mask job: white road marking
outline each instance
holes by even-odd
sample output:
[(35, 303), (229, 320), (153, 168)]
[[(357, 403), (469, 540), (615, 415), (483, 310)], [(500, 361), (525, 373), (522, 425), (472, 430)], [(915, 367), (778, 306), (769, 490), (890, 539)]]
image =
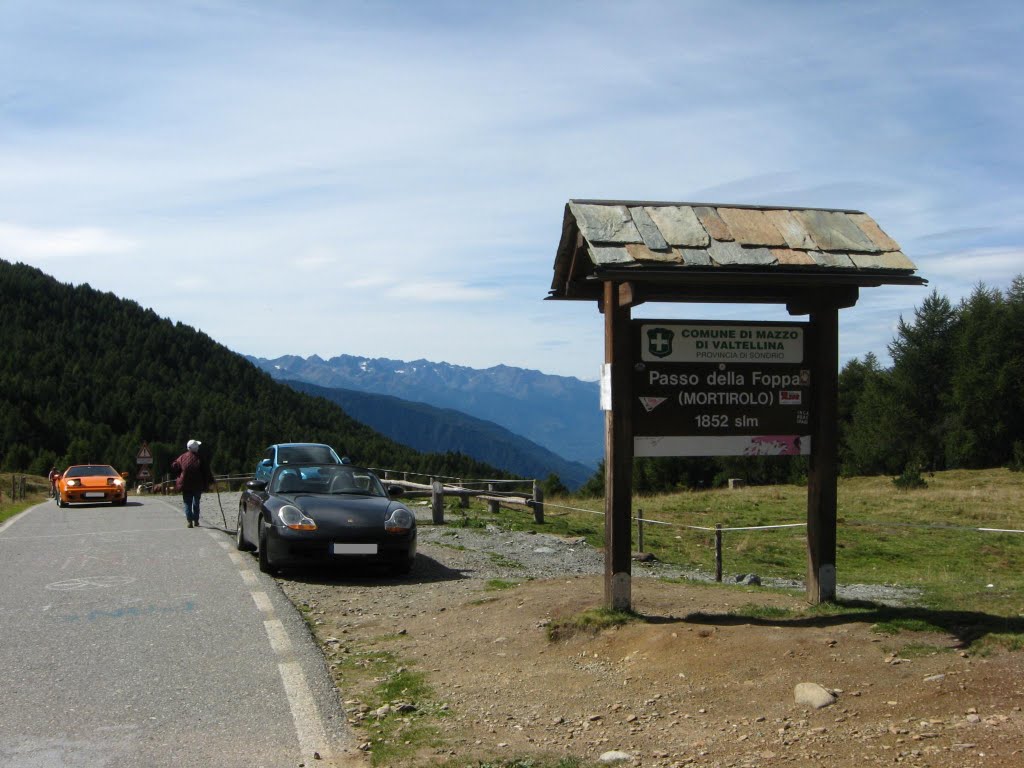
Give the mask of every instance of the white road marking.
[[(242, 554), (236, 551), (229, 551), (229, 557), (240, 569), (244, 569), (249, 558), (244, 557)], [(229, 550), (233, 550), (233, 548), (228, 548)]]
[(315, 702), (311, 694), (299, 664), (295, 662), (279, 663), (279, 669), (292, 712), (302, 756), (307, 760), (315, 752), (319, 752), (322, 759), (330, 759), (327, 747), (328, 743)]
[[(330, 761), (330, 744), (316, 703), (299, 663), (293, 660), (294, 648), (283, 622), (275, 616), (273, 604), (265, 591), (252, 589), (250, 593), (257, 608), (268, 617), (263, 624), (272, 650), (279, 660), (278, 668), (292, 715), (301, 755), (303, 762), (308, 762), (316, 752), (323, 761)], [(259, 583), (259, 576), (248, 567), (249, 559), (221, 540), (220, 544), (228, 551), (230, 559), (237, 566), (242, 579), (248, 587), (256, 587)], [(221, 534), (210, 529), (210, 536)]]
[(292, 650), (292, 646), (283, 624), (279, 619), (272, 619), (263, 622), (274, 652), (283, 657), (291, 655)]
[(258, 609), (265, 614), (272, 615), (274, 611), (273, 607), (268, 595), (264, 592), (252, 592), (251, 594)]

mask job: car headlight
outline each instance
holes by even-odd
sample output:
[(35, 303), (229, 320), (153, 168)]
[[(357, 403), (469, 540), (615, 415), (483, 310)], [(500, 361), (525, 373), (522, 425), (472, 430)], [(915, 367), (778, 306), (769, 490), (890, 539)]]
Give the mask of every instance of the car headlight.
[(399, 507), (393, 511), (391, 515), (385, 522), (385, 530), (389, 533), (407, 533), (414, 525), (415, 519), (412, 513), (403, 507)]
[(66, 486), (69, 487), (76, 487), (80, 484), (80, 480), (76, 479), (70, 479), (66, 481)]
[(303, 513), (299, 508), (292, 505), (284, 505), (277, 512), (278, 517), (287, 528), (294, 530), (317, 530), (316, 522)]
[(107, 478), (108, 485), (119, 486), (124, 485), (125, 481), (121, 478)]

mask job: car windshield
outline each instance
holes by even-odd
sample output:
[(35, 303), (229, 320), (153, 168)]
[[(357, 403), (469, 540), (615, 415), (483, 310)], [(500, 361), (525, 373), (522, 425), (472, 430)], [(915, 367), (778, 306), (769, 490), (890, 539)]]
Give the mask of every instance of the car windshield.
[(63, 475), (68, 478), (99, 476), (114, 477), (118, 476), (117, 472), (109, 465), (83, 465), (68, 468)]
[(334, 451), (328, 445), (301, 445), (297, 446), (282, 446), (278, 448), (277, 460), (279, 464), (296, 464), (300, 463), (319, 464), (336, 464), (340, 463)]
[(285, 494), (322, 494), (339, 495), (344, 494), (378, 496), (382, 497), (387, 495), (377, 477), (368, 470), (350, 465), (326, 464), (300, 464), (280, 467), (271, 482), (271, 492)]

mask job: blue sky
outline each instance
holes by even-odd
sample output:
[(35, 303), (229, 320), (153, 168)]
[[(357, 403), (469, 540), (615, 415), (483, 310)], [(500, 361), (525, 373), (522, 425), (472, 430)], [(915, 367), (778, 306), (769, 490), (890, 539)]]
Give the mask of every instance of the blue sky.
[[(545, 302), (565, 204), (571, 198), (639, 199), (851, 208), (869, 212), (917, 265), (930, 288), (865, 288), (857, 307), (840, 312), (842, 360), (873, 351), (884, 361), (900, 314), (909, 317), (932, 287), (956, 302), (980, 281), (1001, 289), (1024, 270), (1024, 4), (1017, 2), (511, 2), (356, 2), (0, 0), (0, 258), (34, 265), (63, 282), (91, 284), (202, 330), (235, 351), (261, 356), (345, 354), (440, 361), (480, 368), (503, 364), (596, 380), (602, 357), (602, 321), (592, 303)], [(789, 320), (783, 308), (661, 304), (637, 308), (634, 317)]]

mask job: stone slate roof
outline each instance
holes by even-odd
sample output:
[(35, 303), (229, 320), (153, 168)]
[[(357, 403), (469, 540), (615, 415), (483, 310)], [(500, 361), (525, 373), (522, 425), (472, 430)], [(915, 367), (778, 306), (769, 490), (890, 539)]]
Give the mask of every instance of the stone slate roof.
[(566, 206), (561, 240), (556, 257), (550, 298), (593, 298), (594, 281), (613, 279), (642, 281), (655, 275), (663, 285), (675, 279), (688, 283), (713, 277), (717, 283), (731, 271), (739, 281), (790, 282), (873, 286), (887, 283), (922, 284), (914, 265), (871, 217), (861, 211), (689, 203), (570, 200)]

